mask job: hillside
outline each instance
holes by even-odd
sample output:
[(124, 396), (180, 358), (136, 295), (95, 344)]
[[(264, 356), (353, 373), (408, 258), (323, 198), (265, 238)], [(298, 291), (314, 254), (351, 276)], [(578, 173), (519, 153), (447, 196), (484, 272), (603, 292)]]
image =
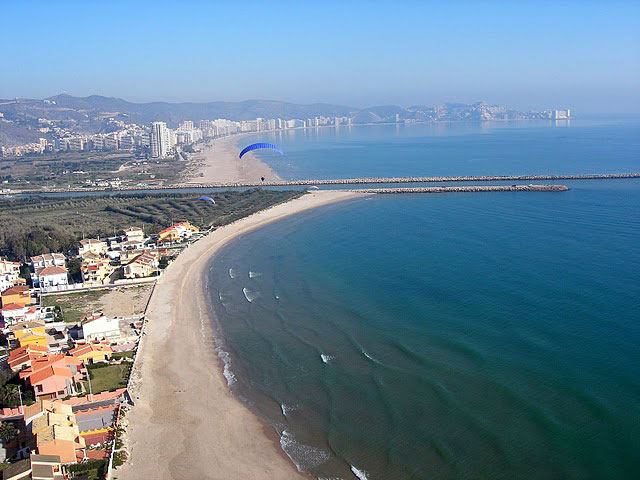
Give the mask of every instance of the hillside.
[(347, 106), (321, 103), (311, 104), (299, 104), (270, 100), (248, 100), (240, 102), (225, 102), (221, 101), (201, 103), (192, 102), (178, 103), (162, 102), (134, 103), (119, 98), (94, 95), (86, 97), (75, 97), (65, 93), (44, 99), (17, 99), (0, 101), (0, 145), (17, 145), (38, 139), (39, 118), (54, 122), (56, 126), (76, 133), (85, 134), (109, 132), (111, 119), (147, 126), (151, 121), (164, 121), (171, 127), (175, 127), (184, 120), (200, 120), (221, 118), (237, 121), (259, 118), (305, 119), (319, 116), (328, 117), (350, 117), (353, 124), (405, 121), (452, 121), (467, 120), (471, 121), (537, 118), (549, 118), (545, 113), (524, 113), (479, 101), (471, 105), (450, 103), (434, 106), (414, 106), (407, 108), (395, 105), (374, 106), (361, 109)]

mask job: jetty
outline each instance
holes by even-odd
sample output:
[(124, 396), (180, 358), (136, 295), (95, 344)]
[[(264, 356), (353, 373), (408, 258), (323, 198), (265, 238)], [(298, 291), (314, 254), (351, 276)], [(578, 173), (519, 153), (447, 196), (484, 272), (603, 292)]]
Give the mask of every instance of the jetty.
[(553, 175), (458, 176), (406, 177), (372, 177), (337, 179), (310, 179), (222, 183), (218, 182), (202, 183), (177, 183), (162, 185), (130, 185), (118, 187), (99, 187), (85, 188), (81, 187), (61, 188), (39, 188), (8, 190), (1, 190), (0, 194), (36, 194), (59, 193), (103, 192), (147, 191), (180, 189), (246, 188), (268, 186), (272, 187), (283, 186), (353, 185), (381, 184), (426, 183), (434, 183), (510, 181), (518, 182), (525, 181), (587, 180), (608, 179), (629, 179), (640, 178), (640, 173), (616, 173), (614, 174)]
[(466, 186), (447, 186), (425, 187), (393, 188), (384, 188), (358, 189), (353, 191), (364, 193), (384, 194), (423, 193), (453, 193), (476, 192), (558, 192), (570, 190), (568, 186), (562, 185), (532, 185), (496, 185), (490, 186), (486, 185)]

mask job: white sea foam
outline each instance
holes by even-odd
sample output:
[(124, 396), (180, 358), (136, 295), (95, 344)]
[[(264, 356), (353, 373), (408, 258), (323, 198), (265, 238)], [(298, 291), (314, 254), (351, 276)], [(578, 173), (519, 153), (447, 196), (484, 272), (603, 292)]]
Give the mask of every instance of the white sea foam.
[(298, 405), (293, 405), (281, 404), (281, 409), (283, 416), (285, 416), (286, 417), (289, 413), (298, 409), (299, 408)]
[(236, 378), (231, 369), (230, 362), (231, 364), (229, 353), (225, 351), (220, 348), (217, 348), (217, 352), (219, 357), (223, 362), (224, 367), (223, 368), (223, 374), (227, 381), (229, 387), (236, 382)]
[(236, 277), (236, 273), (234, 269), (233, 268), (229, 268), (228, 272), (231, 279), (235, 279)]
[(322, 354), (320, 355), (323, 362), (324, 364), (328, 363), (336, 357), (324, 354)]
[(244, 286), (243, 291), (244, 295), (247, 301), (251, 303), (252, 302), (257, 298), (260, 297), (259, 292), (253, 291), (245, 287)]
[(248, 272), (249, 278), (254, 278), (262, 276), (262, 273), (260, 272), (256, 272), (250, 271)]
[(361, 480), (369, 480), (367, 475), (365, 471), (359, 469), (352, 465), (350, 466), (351, 470), (356, 477)]
[(363, 349), (361, 349), (362, 354), (367, 358), (372, 361), (376, 363), (379, 363), (376, 359), (371, 356)]
[(299, 471), (302, 472), (316, 467), (327, 461), (329, 458), (329, 454), (320, 448), (314, 447), (297, 442), (290, 433), (284, 430), (280, 437), (280, 445), (284, 452), (289, 456), (296, 466)]

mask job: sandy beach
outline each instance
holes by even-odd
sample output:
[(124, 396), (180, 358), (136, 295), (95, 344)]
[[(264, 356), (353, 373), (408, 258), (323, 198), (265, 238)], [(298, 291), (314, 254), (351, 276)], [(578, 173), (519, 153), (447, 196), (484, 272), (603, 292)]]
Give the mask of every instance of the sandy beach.
[(318, 191), (258, 213), (221, 228), (187, 248), (159, 279), (147, 310), (147, 323), (139, 354), (139, 363), (134, 370), (131, 392), (135, 405), (127, 415), (127, 443), (130, 454), (129, 462), (114, 472), (117, 479), (161, 478), (168, 479), (281, 479), (304, 478), (281, 450), (275, 432), (261, 421), (230, 393), (222, 371), (222, 364), (216, 353), (210, 314), (207, 305), (205, 275), (212, 256), (223, 246), (238, 236), (267, 224), (304, 210), (339, 201), (355, 198), (364, 194), (345, 191)]
[(205, 182), (226, 183), (236, 183), (259, 182), (262, 176), (267, 181), (282, 180), (268, 165), (260, 160), (254, 153), (245, 154), (242, 159), (238, 159), (239, 149), (236, 144), (243, 137), (250, 134), (238, 134), (210, 141), (198, 147), (201, 151), (192, 155), (192, 163), (189, 168), (185, 183), (201, 183)]

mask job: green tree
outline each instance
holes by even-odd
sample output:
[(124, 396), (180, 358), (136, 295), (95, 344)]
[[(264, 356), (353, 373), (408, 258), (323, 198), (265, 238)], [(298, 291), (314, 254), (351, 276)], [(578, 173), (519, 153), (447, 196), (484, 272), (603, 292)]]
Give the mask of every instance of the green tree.
[(167, 256), (164, 255), (160, 257), (159, 264), (159, 268), (163, 270), (168, 266), (169, 261)]
[(4, 407), (10, 407), (10, 408), (18, 406), (20, 402), (20, 395), (18, 385), (9, 383), (8, 383), (0, 387), (0, 404)]
[(13, 423), (9, 422), (3, 422), (0, 426), (0, 440), (6, 445), (19, 436), (18, 435), (18, 431), (15, 427)]

